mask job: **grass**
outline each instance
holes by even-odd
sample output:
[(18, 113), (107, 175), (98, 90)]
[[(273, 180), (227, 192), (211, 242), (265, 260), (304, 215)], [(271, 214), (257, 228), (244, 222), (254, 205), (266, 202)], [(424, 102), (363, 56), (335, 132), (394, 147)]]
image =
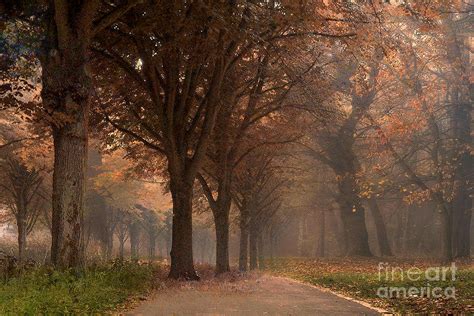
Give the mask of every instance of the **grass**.
[(29, 314), (89, 314), (102, 313), (113, 309), (118, 305), (127, 301), (131, 296), (140, 295), (146, 292), (152, 287), (155, 267), (148, 265), (139, 265), (135, 263), (124, 263), (87, 269), (83, 274), (78, 276), (71, 272), (60, 272), (45, 268), (38, 268), (11, 279), (4, 283), (0, 283), (0, 314)]
[[(467, 265), (460, 267), (455, 276), (455, 281), (451, 281), (451, 274), (447, 274), (446, 280), (434, 281), (427, 280), (423, 272), (419, 281), (410, 281), (406, 274), (407, 270), (412, 267), (417, 267), (424, 272), (430, 267), (437, 267), (437, 264), (424, 262), (412, 263), (393, 262), (389, 263), (389, 267), (401, 267), (405, 272), (403, 278), (398, 269), (392, 278), (390, 273), (387, 279), (383, 271), (380, 278), (378, 271), (378, 261), (365, 259), (355, 260), (318, 260), (287, 258), (275, 259), (268, 264), (268, 270), (274, 274), (291, 278), (314, 285), (324, 287), (348, 296), (368, 302), (375, 306), (385, 308), (397, 313), (462, 313), (469, 314), (474, 312), (474, 267)], [(450, 287), (455, 287), (455, 298), (436, 298), (418, 294), (405, 297), (379, 297), (376, 291), (385, 291), (378, 289), (387, 287), (408, 289), (412, 287), (419, 289), (428, 287), (432, 288), (439, 287), (443, 289)]]

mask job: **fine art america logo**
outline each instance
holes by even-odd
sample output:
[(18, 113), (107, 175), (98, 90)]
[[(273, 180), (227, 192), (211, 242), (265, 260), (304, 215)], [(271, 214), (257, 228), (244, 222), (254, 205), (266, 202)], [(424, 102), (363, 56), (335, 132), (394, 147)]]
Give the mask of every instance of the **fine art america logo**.
[[(448, 285), (452, 285), (456, 279), (456, 273), (457, 269), (454, 262), (451, 266), (441, 267), (431, 267), (424, 269), (413, 267), (406, 269), (400, 267), (392, 266), (385, 262), (381, 262), (378, 266), (378, 279), (387, 283), (396, 283), (405, 281), (416, 282), (417, 286), (382, 286), (377, 289), (377, 296), (381, 298), (406, 298), (415, 297), (438, 298), (455, 298), (455, 286), (449, 286), (444, 287), (431, 285), (434, 283), (438, 285), (442, 282)], [(424, 286), (419, 286), (421, 284)]]

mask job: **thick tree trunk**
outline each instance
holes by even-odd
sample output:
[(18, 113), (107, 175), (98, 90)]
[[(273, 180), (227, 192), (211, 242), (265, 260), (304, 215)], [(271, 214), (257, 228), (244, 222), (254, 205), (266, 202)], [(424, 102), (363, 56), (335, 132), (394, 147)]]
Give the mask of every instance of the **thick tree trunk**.
[(255, 224), (251, 224), (250, 230), (249, 243), (249, 264), (250, 270), (253, 270), (258, 269), (258, 239), (258, 232), (256, 226), (255, 228)]
[(87, 155), (88, 137), (88, 121), (89, 103), (92, 90), (91, 79), (89, 73), (86, 69), (87, 57), (87, 40), (79, 38), (59, 39), (56, 30), (57, 26), (53, 23), (49, 30), (45, 44), (45, 50), (41, 59), (42, 63), (42, 76), (43, 82), (42, 99), (52, 124), (54, 144), (54, 160), (52, 210), (52, 235), (51, 258), (53, 264), (63, 267), (81, 267), (83, 263), (83, 253), (82, 232)]
[(450, 263), (453, 259), (453, 230), (452, 232), (453, 225), (453, 221), (452, 212), (444, 208), (439, 206), (441, 209), (441, 214), (442, 246), (442, 258), (443, 263)]
[(375, 224), (375, 228), (379, 247), (381, 256), (393, 256), (391, 249), (387, 234), (386, 227), (381, 213), (376, 200), (374, 199), (369, 199), (368, 202)]
[(230, 202), (228, 210), (222, 209), (218, 212), (214, 212), (215, 227), (216, 233), (216, 274), (224, 273), (230, 271), (229, 258), (229, 247), (228, 249), (229, 241), (229, 220)]
[(264, 247), (264, 243), (263, 232), (261, 232), (258, 236), (258, 250), (258, 265), (260, 270), (264, 270), (265, 268), (265, 262)]
[(83, 110), (79, 110), (80, 114), (75, 123), (67, 124), (63, 127), (53, 129), (54, 145), (54, 160), (52, 211), (52, 246), (51, 251), (52, 263), (64, 267), (77, 267), (82, 266), (83, 255), (82, 234), (83, 213), (84, 205), (84, 193), (85, 189), (84, 184), (85, 170), (87, 155), (87, 124), (85, 114), (87, 112), (88, 104), (78, 105), (74, 103), (68, 106), (79, 106)]
[(193, 260), (192, 224), (192, 202), (193, 192), (192, 183), (187, 185), (184, 181), (179, 183), (172, 179), (170, 188), (172, 193), (173, 207), (172, 243), (170, 255), (171, 257), (171, 267), (169, 277), (175, 279), (198, 280), (200, 279), (195, 270)]
[(336, 227), (337, 241), (339, 248), (339, 255), (345, 255), (347, 252), (348, 247), (348, 243), (343, 220), (343, 216), (341, 207), (337, 208), (335, 208), (333, 213), (336, 223)]
[(18, 260), (19, 262), (23, 262), (25, 258), (26, 242), (27, 231), (26, 230), (26, 219), (24, 218), (19, 218), (17, 219), (18, 239)]
[(241, 210), (240, 219), (240, 238), (239, 261), (239, 270), (242, 271), (247, 271), (248, 269), (248, 255), (249, 235), (249, 230), (248, 223), (249, 221), (248, 216), (248, 212), (245, 210)]
[(469, 196), (465, 196), (460, 198), (454, 203), (454, 207), (459, 208), (456, 210), (452, 210), (458, 213), (456, 223), (454, 228), (453, 226), (454, 236), (454, 256), (457, 258), (470, 258), (471, 254), (471, 232), (472, 210), (472, 200)]
[[(469, 149), (472, 145), (472, 108), (474, 92), (474, 86), (470, 78), (470, 74), (472, 58), (469, 50), (471, 39), (468, 32), (459, 32), (461, 31), (453, 20), (448, 20), (447, 23), (451, 32), (450, 36), (452, 41), (447, 47), (447, 57), (451, 64), (451, 72), (456, 78), (450, 85), (451, 89), (450, 94), (451, 103), (448, 108), (451, 113), (451, 127), (453, 139), (455, 142), (455, 149), (453, 153), (453, 161), (457, 161), (456, 166), (454, 180), (455, 190), (452, 203), (453, 221), (453, 256), (459, 258), (469, 258), (471, 250), (471, 241), (472, 195), (474, 192), (472, 188), (472, 181), (474, 170), (474, 158)], [(463, 7), (470, 7), (467, 3)]]
[(453, 225), (452, 229), (453, 235), (453, 255), (457, 258), (469, 258), (471, 247), (471, 234), (472, 204), (472, 189), (469, 189), (469, 179), (471, 179), (474, 171), (474, 160), (468, 149), (472, 142), (471, 131), (471, 109), (470, 104), (456, 104), (452, 121), (454, 136), (459, 143), (458, 145), (459, 149), (453, 154), (458, 163), (455, 172), (455, 192), (452, 203), (453, 221)]
[(338, 184), (340, 193), (338, 201), (341, 209), (342, 220), (344, 225), (345, 234), (345, 238), (347, 242), (347, 247), (346, 256), (372, 256), (369, 246), (368, 239), (368, 234), (365, 221), (365, 210), (357, 193), (358, 191), (354, 173), (343, 174)]
[(343, 219), (345, 226), (346, 239), (348, 242), (347, 256), (372, 256), (369, 246), (368, 241), (368, 235), (365, 223), (365, 209), (361, 206), (358, 208), (354, 208), (350, 205), (345, 207), (345, 210)]

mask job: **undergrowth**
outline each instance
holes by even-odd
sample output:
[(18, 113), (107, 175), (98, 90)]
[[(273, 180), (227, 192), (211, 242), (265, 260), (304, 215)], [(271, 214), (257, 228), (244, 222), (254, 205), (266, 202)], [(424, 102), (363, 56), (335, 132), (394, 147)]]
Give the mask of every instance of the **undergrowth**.
[(0, 314), (77, 314), (87, 314), (104, 312), (112, 309), (119, 304), (124, 303), (129, 297), (145, 293), (152, 287), (153, 277), (156, 267), (149, 265), (140, 265), (136, 263), (116, 263), (111, 265), (89, 268), (78, 274), (71, 271), (58, 271), (45, 267), (34, 269), (0, 284)]

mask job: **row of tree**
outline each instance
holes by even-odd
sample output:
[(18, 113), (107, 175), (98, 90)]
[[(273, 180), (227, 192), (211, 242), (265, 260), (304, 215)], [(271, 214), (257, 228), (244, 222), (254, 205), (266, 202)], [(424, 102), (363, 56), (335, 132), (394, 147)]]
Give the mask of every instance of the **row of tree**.
[[(245, 270), (250, 256), (250, 268), (257, 267), (258, 249), (263, 253), (265, 231), (281, 229), (299, 203), (283, 197), (298, 189), (303, 177), (300, 158), (309, 156), (329, 167), (333, 171), (343, 244), (347, 255), (371, 255), (364, 212), (367, 203), (377, 224), (377, 235), (383, 256), (391, 254), (383, 218), (376, 199), (400, 189), (406, 202), (435, 201), (443, 222), (444, 259), (469, 255), (470, 221), (472, 212), (471, 93), (468, 46), (461, 28), (469, 24), (464, 9), (456, 3), (405, 1), (397, 6), (370, 1), (198, 1), (116, 1), (84, 0), (28, 1), (5, 1), (0, 7), (2, 38), (2, 100), (8, 111), (20, 111), (37, 135), (52, 135), (54, 158), (51, 192), (51, 262), (57, 266), (80, 268), (84, 263), (84, 212), (86, 199), (88, 138), (93, 132), (104, 152), (122, 151), (130, 163), (128, 170), (135, 178), (164, 183), (172, 198), (172, 237), (170, 278), (198, 279), (193, 263), (193, 206), (204, 197), (213, 216), (216, 236), (216, 273), (229, 271), (229, 232), (232, 204), (238, 210), (240, 234), (240, 269)], [(35, 168), (25, 168), (24, 175), (31, 191), (14, 202), (19, 231), (29, 231), (28, 218), (22, 215), (25, 203), (35, 203), (43, 179)], [(104, 244), (110, 244), (113, 231), (119, 231), (121, 213), (111, 200), (97, 208), (106, 210)], [(96, 200), (104, 199), (108, 192), (98, 190)], [(150, 218), (150, 235), (159, 233)], [(16, 138), (7, 140), (5, 146), (24, 141)], [(138, 206), (143, 214), (151, 214), (146, 206)]]

